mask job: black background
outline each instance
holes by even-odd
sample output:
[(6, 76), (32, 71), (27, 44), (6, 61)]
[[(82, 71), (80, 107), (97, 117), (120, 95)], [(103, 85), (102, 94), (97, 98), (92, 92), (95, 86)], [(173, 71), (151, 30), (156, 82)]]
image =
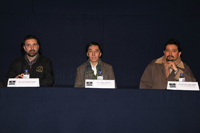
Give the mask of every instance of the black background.
[(1, 47), (0, 51), (1, 63), (0, 68), (1, 72), (0, 77), (0, 81), (2, 81), (12, 61), (21, 56), (20, 49), (20, 45), (23, 37), (29, 34), (33, 34), (40, 38), (43, 55), (52, 59), (56, 86), (73, 86), (75, 81), (76, 71), (77, 67), (86, 61), (85, 46), (92, 41), (96, 41), (102, 44), (104, 52), (102, 59), (103, 61), (112, 65), (115, 73), (116, 80), (118, 87), (138, 87), (140, 79), (146, 66), (154, 59), (161, 57), (163, 54), (163, 49), (164, 45), (168, 39), (173, 38), (177, 39), (181, 43), (182, 49), (182, 60), (189, 65), (195, 76), (198, 82), (200, 78), (199, 71), (198, 55), (200, 40), (199, 41), (200, 8), (200, 4), (199, 0), (117, 0), (56, 0), (22, 0), (18, 1), (12, 0), (0, 0), (0, 43)]

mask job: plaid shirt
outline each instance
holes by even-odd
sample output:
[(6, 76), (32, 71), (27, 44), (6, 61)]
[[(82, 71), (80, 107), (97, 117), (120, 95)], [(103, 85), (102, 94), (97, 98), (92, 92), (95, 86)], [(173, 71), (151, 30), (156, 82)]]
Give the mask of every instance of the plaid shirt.
[(37, 60), (39, 56), (39, 54), (37, 54), (36, 58), (34, 60), (30, 61), (29, 60), (27, 56), (28, 56), (26, 53), (25, 58), (25, 59), (29, 65), (30, 66), (32, 66)]

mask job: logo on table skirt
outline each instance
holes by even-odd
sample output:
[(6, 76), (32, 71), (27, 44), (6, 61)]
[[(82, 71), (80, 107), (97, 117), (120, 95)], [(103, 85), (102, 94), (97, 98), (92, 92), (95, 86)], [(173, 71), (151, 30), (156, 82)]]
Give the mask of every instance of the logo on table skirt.
[(86, 82), (86, 86), (93, 86), (93, 82)]
[(174, 83), (169, 83), (170, 88), (176, 88), (176, 84)]
[(17, 81), (9, 81), (9, 85), (15, 85), (15, 82)]
[(43, 67), (42, 66), (38, 66), (36, 69), (37, 72), (43, 72)]

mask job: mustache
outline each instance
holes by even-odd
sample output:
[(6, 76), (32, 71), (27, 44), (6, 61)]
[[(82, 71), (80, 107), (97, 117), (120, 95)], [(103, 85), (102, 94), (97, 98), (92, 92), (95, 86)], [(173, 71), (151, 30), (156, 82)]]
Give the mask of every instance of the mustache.
[(174, 56), (170, 55), (168, 55), (167, 58), (169, 57), (173, 57), (174, 59)]
[[(166, 61), (174, 61), (174, 56), (170, 55), (168, 56), (167, 57)], [(171, 60), (167, 58), (169, 57), (173, 57), (173, 59)]]
[(28, 52), (34, 51), (35, 53), (35, 50), (31, 50)]

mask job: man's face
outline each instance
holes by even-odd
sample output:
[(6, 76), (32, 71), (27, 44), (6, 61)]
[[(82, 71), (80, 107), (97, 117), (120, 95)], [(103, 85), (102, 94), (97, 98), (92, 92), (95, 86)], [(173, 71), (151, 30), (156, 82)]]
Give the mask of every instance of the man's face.
[(99, 58), (100, 56), (101, 58), (101, 53), (99, 47), (96, 45), (92, 45), (90, 46), (89, 46), (88, 50), (87, 55), (89, 58), (89, 59), (92, 63), (97, 62), (98, 62)]
[(164, 49), (164, 56), (165, 56), (167, 61), (175, 61), (179, 56), (180, 58), (181, 52), (179, 52), (177, 46), (174, 44), (168, 44), (166, 47), (165, 51)]
[(39, 46), (36, 40), (34, 39), (29, 39), (25, 41), (25, 45), (23, 47), (26, 52), (28, 55), (28, 56), (33, 57), (38, 53), (39, 47)]

